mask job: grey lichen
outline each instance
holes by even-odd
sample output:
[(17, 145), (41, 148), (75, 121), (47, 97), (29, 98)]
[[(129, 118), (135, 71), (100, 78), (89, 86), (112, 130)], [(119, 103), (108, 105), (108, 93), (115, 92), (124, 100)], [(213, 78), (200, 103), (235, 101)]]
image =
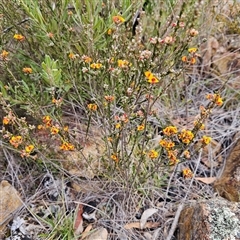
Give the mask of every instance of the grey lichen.
[(235, 235), (236, 237), (240, 230), (240, 222), (236, 216), (230, 209), (226, 207), (221, 207), (223, 208), (214, 208), (209, 216), (209, 222), (211, 222), (211, 226), (212, 226), (210, 234), (210, 239), (213, 240), (235, 240)]

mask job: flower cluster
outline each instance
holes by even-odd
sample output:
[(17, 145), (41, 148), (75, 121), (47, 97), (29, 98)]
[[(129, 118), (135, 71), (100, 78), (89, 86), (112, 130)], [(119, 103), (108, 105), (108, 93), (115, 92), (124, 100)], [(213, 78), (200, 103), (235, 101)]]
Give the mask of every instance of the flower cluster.
[(178, 136), (181, 141), (186, 144), (188, 144), (193, 140), (194, 136), (194, 133), (193, 135), (192, 131), (184, 129), (183, 129), (179, 135)]
[(176, 150), (169, 150), (168, 149), (167, 154), (169, 160), (169, 164), (170, 166), (172, 165), (176, 165), (180, 161), (177, 156), (178, 155), (178, 151)]
[(2, 121), (3, 125), (13, 124), (16, 119), (16, 118), (13, 113), (12, 111), (8, 111), (10, 112), (5, 116), (4, 116)]
[[(43, 117), (42, 120), (42, 121), (45, 125), (46, 128), (47, 126), (47, 128), (52, 126), (52, 118), (48, 115), (47, 115)], [(40, 126), (37, 127), (40, 128), (41, 124)]]
[(209, 100), (210, 100), (216, 104), (216, 105), (221, 106), (222, 106), (223, 102), (223, 101), (219, 94), (209, 94), (205, 97)]
[(58, 99), (57, 99), (53, 97), (52, 102), (52, 103), (56, 105), (56, 107), (60, 107), (63, 102), (63, 98), (61, 97)]
[(174, 43), (175, 42), (175, 38), (172, 36), (167, 36), (163, 39), (156, 37), (152, 37), (149, 39), (150, 43), (155, 45), (158, 44), (165, 44), (170, 45)]
[(105, 100), (108, 102), (113, 102), (115, 98), (115, 97), (111, 95), (106, 95), (108, 96), (104, 96)]
[(50, 129), (51, 134), (54, 135), (58, 134), (60, 130), (59, 126), (55, 125), (56, 126), (52, 126)]
[(160, 140), (159, 142), (160, 146), (164, 148), (167, 154), (168, 159), (169, 161), (169, 165), (175, 165), (179, 162), (178, 155), (178, 150), (173, 148), (175, 148), (175, 142), (173, 141), (174, 137), (176, 139), (178, 131), (176, 126), (168, 126), (163, 129), (163, 133), (166, 137)]
[(87, 105), (88, 109), (91, 111), (96, 111), (97, 110), (97, 106), (98, 105), (94, 104), (91, 103)]
[(43, 125), (38, 125), (38, 130), (43, 130), (48, 129), (50, 134), (53, 138), (57, 138), (57, 137), (61, 139), (62, 143), (60, 146), (60, 149), (63, 150), (67, 151), (71, 151), (75, 149), (74, 145), (64, 140), (64, 139), (62, 136), (68, 132), (68, 126), (61, 127), (61, 126), (57, 124), (53, 124), (53, 122), (52, 118), (48, 115), (47, 115), (42, 118)]
[(127, 68), (131, 66), (132, 64), (127, 61), (128, 60), (123, 60), (119, 59), (118, 62), (118, 67), (123, 68)]
[(31, 145), (27, 145), (24, 150), (21, 151), (21, 157), (29, 157), (30, 155), (33, 151), (35, 147), (33, 146), (35, 145), (29, 144)]
[(197, 52), (197, 48), (189, 48), (188, 51), (189, 55), (188, 56), (184, 55), (182, 58), (182, 60), (183, 62), (191, 64), (195, 64), (196, 63), (196, 59), (199, 55), (195, 52)]
[(153, 159), (157, 158), (159, 154), (158, 153), (158, 152), (152, 149), (152, 151), (151, 149), (148, 153), (149, 158)]
[(189, 30), (189, 35), (192, 37), (194, 37), (198, 35), (200, 33), (195, 29), (193, 28)]
[(174, 147), (175, 145), (175, 144), (172, 140), (166, 139), (161, 139), (159, 142), (160, 145), (164, 148), (168, 150)]
[(152, 52), (148, 50), (145, 50), (140, 53), (140, 58), (139, 56), (140, 60), (142, 60), (148, 59), (152, 56)]
[(163, 129), (163, 131), (164, 135), (169, 136), (171, 136), (177, 133), (178, 132), (177, 127), (173, 126), (169, 126)]
[(115, 116), (115, 121), (117, 121), (116, 125), (115, 126), (116, 130), (117, 129), (121, 128), (122, 125), (128, 123), (129, 119), (126, 113), (123, 114), (119, 116)]
[(64, 141), (60, 147), (61, 150), (69, 151), (73, 151), (75, 149), (74, 145), (68, 142), (66, 142)]
[(99, 69), (103, 66), (102, 65), (101, 63), (94, 63), (90, 64), (90, 67), (93, 69)]
[(22, 142), (22, 136), (18, 136), (20, 135), (16, 136), (12, 136), (10, 140), (9, 139), (10, 144), (16, 148), (18, 148), (18, 147)]
[(203, 145), (203, 146), (208, 145), (211, 141), (212, 140), (211, 137), (206, 136), (204, 135), (201, 140), (201, 141)]
[(183, 177), (186, 178), (192, 178), (193, 176), (193, 172), (188, 168), (184, 168), (182, 171)]

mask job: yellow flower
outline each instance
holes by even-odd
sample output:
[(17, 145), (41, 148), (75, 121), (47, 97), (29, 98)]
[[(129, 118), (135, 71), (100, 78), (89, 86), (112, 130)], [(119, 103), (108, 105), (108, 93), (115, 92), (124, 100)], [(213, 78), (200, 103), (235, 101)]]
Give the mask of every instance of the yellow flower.
[(98, 110), (97, 109), (97, 105), (95, 104), (88, 104), (88, 109), (94, 111)]
[(40, 124), (40, 125), (37, 126), (37, 129), (40, 130), (42, 130), (46, 128), (44, 126)]
[(123, 60), (119, 59), (118, 62), (118, 67), (122, 68), (126, 68), (132, 65), (132, 64), (127, 61), (128, 60)]
[(153, 159), (157, 158), (159, 154), (158, 153), (158, 152), (154, 150), (151, 150), (148, 152), (148, 156), (152, 159)]
[(54, 135), (58, 134), (59, 130), (59, 127), (55, 126), (51, 127), (51, 131), (50, 129), (52, 135)]
[(179, 159), (177, 159), (177, 151), (176, 150), (172, 151), (174, 150), (170, 150), (167, 152), (169, 160), (169, 165), (176, 165), (179, 161)]
[(68, 57), (71, 59), (76, 59), (77, 55), (71, 52), (72, 53), (69, 53)]
[(202, 145), (207, 145), (211, 142), (212, 138), (204, 135), (201, 140), (201, 142), (204, 144)]
[(65, 126), (64, 126), (63, 130), (64, 132), (68, 132), (69, 128), (67, 125)]
[(138, 131), (142, 131), (146, 128), (145, 127), (144, 125), (141, 125), (137, 126), (137, 128)]
[(195, 64), (196, 62), (196, 58), (192, 57), (190, 60), (190, 64)]
[(154, 84), (159, 82), (158, 78), (149, 71), (145, 71), (144, 73), (146, 77), (147, 78), (149, 83)]
[(182, 59), (183, 62), (187, 62), (188, 61), (187, 56), (183, 56)]
[(192, 178), (193, 176), (193, 172), (188, 168), (184, 168), (186, 169), (183, 169), (182, 173), (184, 178)]
[(206, 97), (208, 100), (213, 100), (214, 96), (213, 98), (213, 94), (207, 94)]
[(144, 73), (147, 79), (151, 77), (153, 74), (149, 71), (145, 71)]
[(26, 39), (25, 38), (23, 35), (19, 34), (16, 34), (12, 37), (18, 41), (22, 41)]
[(114, 23), (116, 24), (120, 24), (124, 22), (126, 20), (124, 18), (118, 15), (119, 16), (113, 16), (112, 18)]
[(6, 116), (4, 118), (3, 116), (3, 121), (2, 121), (4, 125), (8, 125), (10, 123), (10, 119)]
[(183, 143), (188, 144), (189, 144), (194, 137), (194, 134), (189, 130), (183, 129), (179, 135), (179, 138)]
[(111, 159), (115, 161), (117, 164), (119, 160), (116, 154), (112, 154), (111, 157)]
[(173, 141), (164, 139), (161, 139), (159, 143), (161, 146), (167, 149), (170, 149), (174, 147), (175, 145), (175, 143)]
[(113, 31), (111, 30), (113, 29), (108, 29), (107, 34), (110, 35), (111, 35)]
[(212, 100), (216, 105), (221, 106), (223, 103), (223, 101), (219, 94), (207, 94), (206, 97), (208, 100)]
[(121, 124), (119, 123), (118, 122), (115, 126), (116, 130), (117, 129), (121, 128)]
[(179, 164), (179, 159), (175, 158), (171, 158), (170, 160), (169, 158), (169, 165), (171, 166), (175, 166), (178, 162)]
[(6, 59), (9, 54), (10, 53), (5, 50), (3, 50), (1, 54), (0, 54), (2, 59), (5, 60), (6, 60)]
[(25, 152), (27, 153), (31, 153), (33, 151), (34, 147), (34, 145), (29, 145), (25, 147)]
[(190, 152), (187, 150), (186, 149), (183, 153), (185, 158), (189, 159), (191, 156), (190, 157)]
[(159, 82), (158, 78), (156, 76), (152, 75), (152, 76), (148, 78), (148, 82), (152, 84), (155, 84)]
[(178, 132), (177, 127), (173, 126), (169, 126), (163, 129), (164, 136), (165, 135), (170, 136), (176, 134)]
[(197, 48), (189, 48), (188, 51), (190, 53), (195, 53), (197, 50)]
[(52, 123), (52, 121), (51, 117), (47, 115), (48, 116), (44, 116), (42, 120), (44, 124), (48, 127), (50, 127)]
[(22, 69), (23, 72), (27, 74), (31, 74), (33, 72), (32, 68), (28, 67), (26, 67)]
[(72, 144), (67, 142), (63, 142), (61, 146), (60, 147), (61, 150), (70, 151), (74, 150), (74, 145), (72, 145)]
[(102, 67), (102, 64), (100, 63), (93, 63), (89, 66), (94, 69), (98, 69)]
[(62, 104), (63, 100), (63, 98), (61, 97), (58, 99), (54, 98), (52, 99), (52, 103), (53, 103), (58, 107)]
[(214, 94), (214, 97), (216, 105), (221, 106), (222, 106), (223, 102), (223, 101), (219, 94)]

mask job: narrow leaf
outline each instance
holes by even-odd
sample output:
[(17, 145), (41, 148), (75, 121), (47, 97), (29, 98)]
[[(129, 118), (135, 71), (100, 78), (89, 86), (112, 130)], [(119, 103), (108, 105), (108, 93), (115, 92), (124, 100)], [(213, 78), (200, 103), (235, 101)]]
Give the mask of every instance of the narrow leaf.
[(202, 182), (206, 184), (210, 184), (214, 182), (216, 179), (216, 177), (209, 177), (205, 178), (197, 177), (195, 179)]
[(157, 212), (158, 212), (158, 210), (153, 208), (151, 208), (146, 210), (145, 210), (142, 215), (140, 221), (140, 228), (143, 229), (143, 228), (146, 223), (148, 218)]

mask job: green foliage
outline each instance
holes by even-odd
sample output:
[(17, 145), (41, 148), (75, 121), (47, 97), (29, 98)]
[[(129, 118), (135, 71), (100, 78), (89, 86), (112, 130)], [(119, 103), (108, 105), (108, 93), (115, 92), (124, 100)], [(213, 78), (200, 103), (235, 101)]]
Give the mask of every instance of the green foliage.
[[(0, 69), (4, 74), (4, 78), (0, 84), (3, 102), (5, 106), (5, 113), (9, 114), (10, 108), (15, 113), (14, 105), (24, 109), (39, 122), (41, 118), (51, 116), (51, 120), (43, 122), (52, 140), (56, 140), (56, 134), (61, 142), (61, 150), (73, 150), (72, 144), (78, 149), (82, 149), (76, 132), (63, 135), (65, 109), (78, 107), (81, 113), (73, 116), (86, 125), (85, 142), (90, 138), (89, 134), (91, 127), (95, 125), (100, 126), (99, 131), (105, 143), (105, 151), (101, 157), (106, 168), (103, 174), (110, 177), (117, 171), (125, 183), (131, 183), (137, 186), (151, 181), (161, 186), (169, 173), (170, 167), (180, 161), (187, 161), (182, 152), (189, 148), (188, 144), (192, 143), (208, 114), (203, 114), (197, 120), (199, 127), (191, 127), (195, 137), (186, 145), (179, 136), (180, 132), (165, 137), (174, 142), (175, 162), (171, 165), (167, 156), (170, 150), (161, 146), (156, 138), (156, 128), (161, 129), (172, 125), (170, 112), (174, 111), (177, 101), (182, 106), (187, 105), (188, 100), (179, 89), (184, 87), (183, 72), (197, 61), (197, 48), (192, 52), (187, 49), (197, 46), (198, 24), (198, 16), (202, 14), (193, 0), (186, 3), (177, 0), (171, 1), (146, 1), (142, 2), (126, 0), (118, 1), (102, 1), (94, 0), (72, 1), (68, 0), (56, 1), (48, 1), (21, 0), (13, 2), (5, 1), (0, 4), (2, 23), (1, 49), (8, 52), (8, 56), (1, 54), (2, 62)], [(20, 129), (21, 122), (17, 115), (11, 114), (19, 121), (11, 120), (11, 124), (20, 123), (13, 126)], [(217, 104), (215, 95), (210, 100), (209, 110)], [(136, 26), (134, 35), (132, 22), (135, 18)], [(12, 132), (6, 132), (10, 140)], [(185, 54), (187, 61), (181, 61)], [(61, 133), (55, 133), (56, 129)], [(33, 140), (35, 144), (40, 142)]]
[(46, 233), (39, 234), (40, 239), (53, 240), (59, 239), (67, 240), (74, 239), (74, 235), (73, 228), (74, 218), (73, 213), (66, 215), (65, 210), (66, 209), (62, 209), (57, 213), (57, 217), (52, 214), (50, 215), (45, 219), (38, 218), (40, 219), (38, 220), (44, 223), (48, 226), (49, 231)]

